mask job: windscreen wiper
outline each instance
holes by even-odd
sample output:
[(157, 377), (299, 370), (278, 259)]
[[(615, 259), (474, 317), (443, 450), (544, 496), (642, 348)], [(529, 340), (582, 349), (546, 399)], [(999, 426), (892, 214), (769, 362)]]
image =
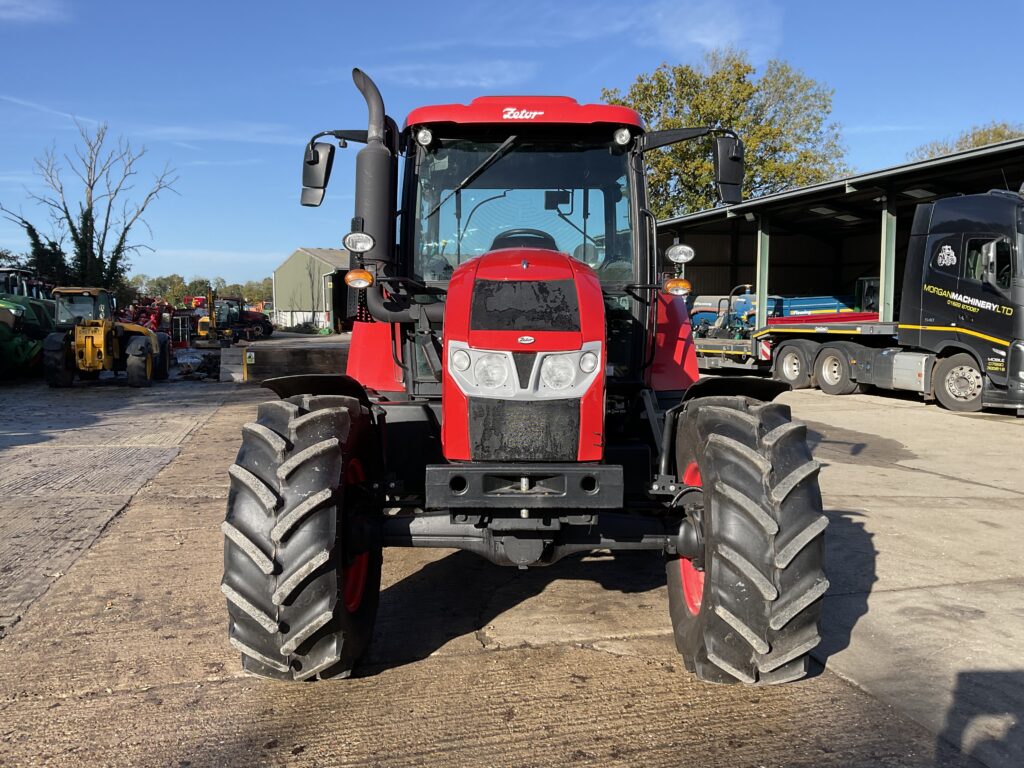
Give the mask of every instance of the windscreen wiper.
[(453, 189), (432, 208), (425, 218), (429, 219), (452, 197), (474, 181), (489, 168), (511, 150), (517, 141), (517, 135), (511, 135), (488, 156)]

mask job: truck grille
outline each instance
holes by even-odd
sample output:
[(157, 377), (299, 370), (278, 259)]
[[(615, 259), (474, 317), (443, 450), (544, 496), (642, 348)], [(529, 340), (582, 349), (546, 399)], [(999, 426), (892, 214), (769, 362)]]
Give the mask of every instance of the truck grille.
[(576, 461), (578, 454), (580, 407), (580, 399), (518, 401), (486, 398), (469, 398), (468, 410), (471, 453), (473, 460), (490, 461)]

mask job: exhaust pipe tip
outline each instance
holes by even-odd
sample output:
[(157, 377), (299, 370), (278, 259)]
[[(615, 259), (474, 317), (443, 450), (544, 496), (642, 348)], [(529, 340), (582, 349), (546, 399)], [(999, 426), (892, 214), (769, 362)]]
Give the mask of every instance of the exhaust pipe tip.
[(385, 113), (383, 100), (379, 90), (370, 77), (359, 68), (353, 68), (352, 74), (353, 82), (364, 98), (367, 105), (369, 114), (368, 125), (368, 142), (384, 142)]

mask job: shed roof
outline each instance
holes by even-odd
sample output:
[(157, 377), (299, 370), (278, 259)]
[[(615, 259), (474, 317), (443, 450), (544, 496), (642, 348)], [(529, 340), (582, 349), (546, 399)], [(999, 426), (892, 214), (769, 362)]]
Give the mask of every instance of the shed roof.
[(806, 220), (816, 219), (823, 224), (832, 219), (839, 219), (838, 224), (857, 224), (880, 195), (890, 195), (890, 202), (900, 206), (911, 206), (950, 194), (986, 191), (997, 178), (999, 187), (1019, 188), (1024, 180), (1024, 139), (1014, 139), (951, 154), (851, 176), (756, 198), (733, 205), (700, 211), (660, 221), (659, 227), (679, 227), (683, 229), (700, 226), (703, 231), (730, 219), (774, 213), (783, 213)]

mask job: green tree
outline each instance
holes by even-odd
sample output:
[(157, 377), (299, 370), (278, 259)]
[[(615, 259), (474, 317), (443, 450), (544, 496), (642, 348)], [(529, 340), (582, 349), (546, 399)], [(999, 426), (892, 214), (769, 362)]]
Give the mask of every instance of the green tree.
[[(848, 171), (838, 124), (830, 120), (833, 90), (779, 60), (769, 61), (759, 75), (745, 52), (733, 50), (710, 51), (699, 65), (660, 65), (653, 73), (640, 75), (624, 94), (617, 89), (605, 89), (601, 95), (605, 101), (630, 107), (640, 113), (650, 130), (705, 126), (733, 128), (745, 143), (746, 175), (743, 187), (744, 198), (756, 197), (835, 178)], [(709, 141), (691, 141), (647, 153), (650, 207), (661, 218), (713, 207), (718, 202), (713, 183), (713, 163)]]
[(211, 289), (211, 284), (208, 279), (200, 276), (194, 276), (185, 286), (185, 295), (192, 296), (206, 296), (207, 292)]
[(171, 304), (175, 305), (180, 304), (186, 292), (186, 284), (184, 279), (181, 275), (175, 274), (170, 275), (154, 277), (149, 280), (147, 285), (149, 293), (155, 298), (161, 298)]
[(155, 177), (148, 191), (140, 197), (133, 195), (140, 162), (146, 153), (145, 147), (135, 151), (128, 141), (122, 138), (112, 147), (108, 141), (108, 126), (100, 123), (92, 133), (83, 123), (78, 123), (80, 142), (72, 155), (59, 155), (53, 146), (35, 161), (36, 170), (47, 191), (41, 194), (30, 193), (29, 198), (47, 211), (53, 233), (48, 237), (40, 237), (40, 228), (27, 219), (0, 204), (0, 210), (24, 228), (32, 246), (32, 253), (48, 259), (62, 252), (65, 237), (70, 241), (71, 253), (63, 256), (66, 269), (64, 279), (78, 284), (118, 288), (124, 285), (131, 254), (145, 247), (131, 240), (132, 231), (139, 225), (145, 226), (144, 212), (162, 192), (172, 189), (176, 179), (173, 169), (167, 168)]
[(932, 141), (918, 147), (907, 155), (910, 161), (918, 161), (984, 146), (990, 144), (1009, 140), (1024, 137), (1024, 123), (1014, 123), (993, 121), (987, 124), (974, 126), (960, 133), (956, 138)]

